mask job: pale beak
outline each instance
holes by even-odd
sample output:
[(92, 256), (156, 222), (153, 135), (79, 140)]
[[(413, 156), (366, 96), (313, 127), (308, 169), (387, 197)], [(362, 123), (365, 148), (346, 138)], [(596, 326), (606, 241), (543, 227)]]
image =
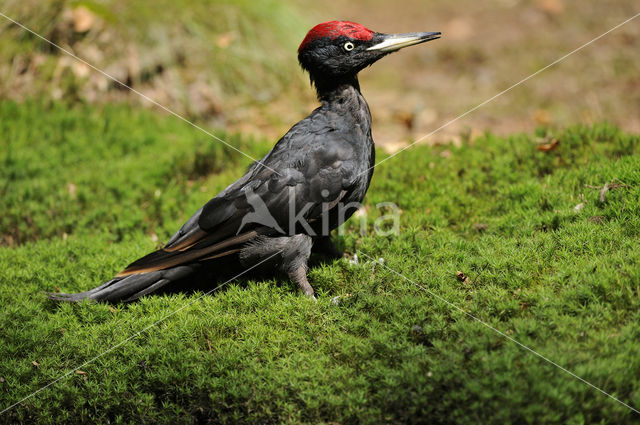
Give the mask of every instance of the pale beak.
[(440, 38), (441, 34), (440, 32), (420, 32), (418, 33), (412, 33), (394, 34), (384, 35), (383, 41), (367, 49), (368, 50), (372, 50), (384, 52), (393, 52), (405, 47), (426, 42)]

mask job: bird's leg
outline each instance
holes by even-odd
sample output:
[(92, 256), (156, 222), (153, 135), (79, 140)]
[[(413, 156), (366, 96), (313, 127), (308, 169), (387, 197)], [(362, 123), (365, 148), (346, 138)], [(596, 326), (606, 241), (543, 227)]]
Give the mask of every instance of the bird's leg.
[[(275, 237), (259, 237), (244, 247), (240, 253), (239, 257), (242, 265), (246, 267), (250, 267), (270, 257), (274, 257), (275, 264), (293, 280), (302, 290), (305, 294), (315, 299), (313, 289), (306, 278), (307, 263), (311, 253), (312, 239), (309, 235), (298, 234), (293, 236)], [(275, 258), (274, 254), (279, 254)]]
[(286, 238), (281, 238), (287, 242), (282, 255), (283, 261), (282, 268), (294, 282), (300, 287), (304, 294), (314, 299), (314, 291), (307, 279), (307, 263), (310, 256), (313, 242), (311, 236), (299, 234), (294, 236)]
[(300, 266), (293, 270), (288, 273), (289, 277), (301, 288), (305, 295), (309, 296), (314, 299), (315, 299), (313, 287), (308, 282), (306, 273), (307, 271), (305, 266)]
[(323, 236), (318, 238), (314, 239), (314, 244), (312, 250), (314, 253), (318, 253), (334, 259), (339, 259), (343, 257), (343, 252), (338, 249), (333, 242), (329, 236)]

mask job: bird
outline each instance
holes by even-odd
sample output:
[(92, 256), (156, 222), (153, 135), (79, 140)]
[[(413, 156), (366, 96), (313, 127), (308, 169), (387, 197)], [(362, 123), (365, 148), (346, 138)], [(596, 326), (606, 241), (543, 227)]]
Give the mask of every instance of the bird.
[(163, 247), (133, 262), (112, 279), (93, 289), (79, 293), (47, 293), (48, 298), (58, 301), (130, 302), (166, 287), (181, 285), (197, 276), (217, 277), (229, 270), (259, 267), (269, 272), (286, 275), (297, 284), (304, 294), (315, 299), (314, 290), (307, 278), (307, 267), (312, 250), (338, 258), (343, 256), (330, 239), (330, 232), (346, 221), (361, 205), (371, 181), (375, 162), (375, 145), (371, 133), (372, 118), (369, 107), (360, 90), (358, 73), (383, 57), (400, 49), (440, 38), (441, 32), (421, 32), (390, 34), (375, 32), (358, 23), (334, 20), (315, 25), (305, 36), (298, 48), (298, 61), (304, 71), (308, 72), (311, 84), (315, 89), (320, 106), (292, 127), (263, 158), (251, 164), (244, 175), (210, 200), (190, 217)]

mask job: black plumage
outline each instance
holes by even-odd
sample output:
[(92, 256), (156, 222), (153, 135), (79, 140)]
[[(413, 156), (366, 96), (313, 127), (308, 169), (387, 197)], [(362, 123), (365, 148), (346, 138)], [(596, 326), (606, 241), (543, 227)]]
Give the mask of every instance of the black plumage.
[(208, 202), (188, 220), (163, 248), (135, 261), (113, 279), (92, 290), (76, 294), (49, 293), (51, 299), (63, 301), (77, 301), (85, 299), (114, 302), (131, 301), (171, 284), (177, 284), (199, 276), (211, 276), (223, 271), (250, 268), (261, 263), (263, 269), (284, 272), (297, 283), (306, 295), (313, 296), (314, 292), (306, 277), (307, 263), (313, 246), (337, 257), (338, 252), (330, 242), (329, 233), (352, 215), (364, 198), (373, 174), (374, 144), (371, 134), (371, 116), (368, 105), (361, 93), (357, 77), (358, 72), (387, 54), (400, 48), (438, 38), (440, 33), (416, 33), (389, 35), (373, 32), (358, 24), (344, 21), (331, 21), (316, 26), (307, 34), (298, 51), (300, 65), (308, 71), (322, 106), (293, 126), (265, 157), (251, 165), (245, 175)]

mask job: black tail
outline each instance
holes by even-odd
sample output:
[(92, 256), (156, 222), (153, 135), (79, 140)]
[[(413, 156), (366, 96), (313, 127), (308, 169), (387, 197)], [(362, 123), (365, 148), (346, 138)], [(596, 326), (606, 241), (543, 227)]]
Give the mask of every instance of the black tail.
[(47, 298), (57, 301), (77, 302), (87, 299), (99, 301), (114, 302), (122, 301), (129, 302), (156, 291), (168, 284), (192, 275), (200, 268), (200, 264), (191, 264), (171, 268), (166, 270), (161, 270), (138, 274), (134, 274), (123, 277), (117, 277), (89, 291), (74, 294), (54, 293), (48, 293)]

